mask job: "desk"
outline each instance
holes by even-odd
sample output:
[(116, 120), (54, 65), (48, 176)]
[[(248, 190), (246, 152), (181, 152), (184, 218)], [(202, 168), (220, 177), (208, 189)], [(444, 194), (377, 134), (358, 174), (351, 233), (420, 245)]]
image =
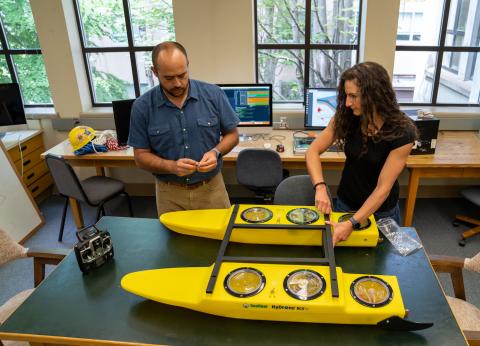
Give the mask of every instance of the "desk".
[[(104, 174), (102, 167), (135, 167), (133, 152), (133, 148), (129, 147), (127, 150), (115, 151), (111, 151), (104, 153), (74, 156), (71, 145), (67, 139), (42, 154), (42, 158), (48, 153), (61, 156), (68, 160), (72, 165), (82, 167), (96, 167), (98, 174)], [(282, 141), (286, 150), (279, 154), (286, 169), (306, 169), (304, 155), (293, 155), (293, 131), (285, 130), (265, 130), (268, 134), (285, 136), (285, 140)], [(234, 167), (240, 148), (248, 147), (249, 148), (264, 148), (264, 140), (248, 141), (240, 142), (238, 146), (231, 152), (223, 157), (225, 167)], [(339, 169), (343, 168), (345, 157), (343, 153), (333, 152), (327, 152), (322, 155), (322, 162), (326, 169)], [(266, 141), (270, 143), (273, 150), (278, 143), (276, 140)]]
[(468, 131), (440, 131), (437, 141), (436, 151), (434, 155), (410, 155), (407, 161), (407, 167), (410, 173), (406, 203), (403, 222), (405, 226), (412, 226), (413, 214), (418, 187), (421, 178), (480, 178), (480, 140), (478, 132)]
[[(127, 272), (166, 267), (191, 266), (208, 266), (214, 262), (221, 241), (185, 236), (168, 231), (155, 219), (103, 217), (98, 225), (111, 231), (115, 252), (115, 260), (87, 275), (81, 275), (72, 251), (34, 292), (30, 298), (0, 327), (0, 339), (25, 340), (40, 343), (91, 345), (101, 341), (103, 345), (146, 344), (200, 345), (351, 345), (355, 344), (374, 345), (447, 345), (466, 345), (465, 340), (454, 318), (423, 249), (407, 257), (393, 253), (390, 243), (386, 241), (376, 248), (335, 248), (337, 265), (341, 266), (345, 272), (397, 275), (405, 305), (410, 311), (409, 320), (420, 322), (434, 322), (434, 327), (416, 332), (398, 332), (386, 331), (373, 326), (334, 325), (243, 320), (232, 319), (210, 315), (146, 300), (122, 290), (119, 282)], [(312, 247), (269, 246), (232, 244), (228, 252), (233, 255), (252, 254), (252, 248), (260, 256), (294, 256), (309, 257), (318, 256), (318, 248)], [(410, 233), (416, 237), (415, 229), (409, 228)]]
[[(404, 226), (411, 226), (418, 187), (421, 178), (465, 178), (480, 177), (480, 140), (476, 132), (470, 131), (439, 131), (435, 155), (410, 155), (406, 162), (410, 173), (404, 217)], [(97, 174), (104, 174), (103, 167), (135, 167), (132, 148), (122, 151), (86, 155), (79, 157), (72, 153), (71, 145), (65, 140), (41, 155), (44, 156), (49, 153), (62, 156), (74, 166), (80, 166), (97, 167)], [(292, 140), (293, 131), (273, 130), (272, 135), (282, 135), (286, 137), (284, 142), (285, 152), (280, 154), (284, 167), (288, 169), (306, 169), (304, 155), (293, 155)], [(333, 152), (326, 152), (321, 156), (323, 168), (327, 170), (339, 170), (343, 168), (345, 157), (343, 153)], [(224, 157), (224, 167), (231, 167), (235, 165), (238, 154), (235, 150)], [(238, 147), (263, 147), (263, 140), (254, 142), (241, 142)], [(76, 217), (77, 227), (81, 227), (84, 223)], [(75, 216), (79, 209), (72, 206)], [(275, 141), (271, 141), (272, 147), (276, 145)]]

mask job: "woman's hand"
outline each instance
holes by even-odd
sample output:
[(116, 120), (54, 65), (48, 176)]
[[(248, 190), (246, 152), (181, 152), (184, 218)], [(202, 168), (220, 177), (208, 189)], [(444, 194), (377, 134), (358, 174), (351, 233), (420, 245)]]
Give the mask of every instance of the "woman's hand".
[(334, 230), (332, 239), (333, 245), (334, 247), (339, 241), (343, 241), (348, 239), (353, 230), (353, 226), (351, 222), (349, 221), (340, 222), (340, 223), (332, 221), (327, 221), (326, 223), (332, 226), (333, 230)]
[(318, 210), (324, 214), (330, 214), (332, 210), (331, 203), (331, 201), (328, 194), (327, 189), (325, 185), (320, 185), (316, 187), (315, 200), (315, 205)]

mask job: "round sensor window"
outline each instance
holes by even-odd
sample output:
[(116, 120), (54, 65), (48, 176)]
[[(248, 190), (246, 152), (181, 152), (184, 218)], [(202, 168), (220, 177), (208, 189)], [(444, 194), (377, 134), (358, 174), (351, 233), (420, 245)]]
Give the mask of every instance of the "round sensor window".
[(315, 298), (319, 296), (324, 293), (326, 285), (325, 279), (320, 274), (316, 272), (311, 270), (302, 269), (293, 272), (287, 275), (284, 281), (284, 288), (288, 294), (294, 298), (301, 300), (310, 300)]
[(319, 218), (319, 214), (314, 210), (307, 208), (295, 208), (297, 209), (290, 210), (287, 214), (287, 219), (291, 222), (300, 225), (305, 225), (310, 224), (318, 220)]
[(253, 207), (245, 210), (241, 213), (241, 217), (244, 221), (252, 223), (262, 223), (267, 221), (271, 219), (273, 215), (272, 211), (266, 208), (262, 207)]
[(383, 280), (377, 277), (371, 276), (365, 276), (359, 278), (352, 282), (350, 291), (354, 299), (361, 304), (370, 307), (380, 307), (388, 304), (393, 298), (393, 291), (389, 284)]
[(236, 297), (249, 297), (255, 295), (261, 291), (265, 285), (266, 280), (264, 275), (256, 269), (252, 268), (248, 268), (239, 268), (229, 273), (226, 277), (224, 281), (224, 286), (228, 293)]

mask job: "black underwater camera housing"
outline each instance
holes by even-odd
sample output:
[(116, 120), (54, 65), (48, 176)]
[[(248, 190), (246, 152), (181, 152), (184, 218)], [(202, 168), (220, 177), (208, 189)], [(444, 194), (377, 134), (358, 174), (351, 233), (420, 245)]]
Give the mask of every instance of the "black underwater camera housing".
[(91, 225), (79, 230), (76, 235), (79, 241), (75, 244), (74, 249), (75, 253), (80, 269), (83, 273), (88, 273), (114, 258), (114, 254), (113, 245), (109, 231), (98, 229), (95, 225)]

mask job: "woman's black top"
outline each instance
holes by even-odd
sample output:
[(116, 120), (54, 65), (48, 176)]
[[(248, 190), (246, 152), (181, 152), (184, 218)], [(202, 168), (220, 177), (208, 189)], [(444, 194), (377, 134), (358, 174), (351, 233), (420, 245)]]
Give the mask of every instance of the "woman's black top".
[[(359, 209), (376, 187), (380, 173), (390, 152), (395, 149), (409, 143), (413, 143), (415, 139), (415, 134), (411, 129), (406, 129), (404, 134), (400, 137), (389, 141), (383, 140), (376, 143), (369, 137), (367, 143), (367, 152), (360, 156), (362, 149), (362, 136), (360, 126), (345, 140), (345, 149), (346, 160), (337, 194), (345, 203), (355, 210)], [(383, 212), (392, 209), (398, 201), (399, 195), (399, 187), (398, 180), (396, 180), (387, 198), (377, 211)], [(388, 130), (388, 125), (384, 124), (380, 131)]]

